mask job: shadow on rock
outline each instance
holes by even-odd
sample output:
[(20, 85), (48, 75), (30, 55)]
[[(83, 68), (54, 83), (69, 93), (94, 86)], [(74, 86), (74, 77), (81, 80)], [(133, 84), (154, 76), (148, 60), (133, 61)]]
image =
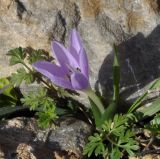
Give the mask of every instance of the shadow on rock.
[[(121, 68), (120, 93), (120, 100), (121, 98), (122, 103), (127, 105), (133, 103), (133, 101), (143, 93), (145, 88), (144, 87), (155, 79), (160, 76), (160, 26), (158, 26), (146, 37), (141, 33), (139, 33), (133, 37), (125, 41), (118, 45), (119, 55), (119, 59)], [(111, 98), (113, 91), (113, 87), (112, 89), (113, 83), (112, 71), (113, 57), (113, 50), (105, 59), (100, 69), (99, 74), (98, 81), (102, 87), (102, 91), (104, 96), (106, 97), (107, 101)]]

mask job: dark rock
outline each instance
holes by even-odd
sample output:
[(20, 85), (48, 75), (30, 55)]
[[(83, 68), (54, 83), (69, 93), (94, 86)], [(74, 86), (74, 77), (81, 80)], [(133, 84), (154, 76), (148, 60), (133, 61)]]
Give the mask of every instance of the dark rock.
[(87, 138), (91, 133), (91, 127), (89, 127), (89, 125), (82, 121), (78, 120), (74, 118), (69, 118), (61, 122), (59, 127), (55, 130), (50, 131), (50, 133), (48, 137), (47, 145), (49, 148), (53, 148), (56, 150), (62, 150), (70, 152), (74, 152), (76, 154), (78, 153), (80, 157), (83, 150), (83, 148), (87, 140)]
[(0, 156), (6, 159), (10, 158), (14, 158), (33, 159), (51, 159), (55, 158), (60, 155), (70, 158), (78, 159), (79, 158), (83, 158), (82, 151), (88, 137), (91, 133), (91, 126), (84, 122), (74, 118), (58, 119), (59, 126), (54, 129), (54, 127), (43, 130), (37, 127), (35, 119), (23, 118), (19, 117), (19, 118), (12, 119), (0, 124)]

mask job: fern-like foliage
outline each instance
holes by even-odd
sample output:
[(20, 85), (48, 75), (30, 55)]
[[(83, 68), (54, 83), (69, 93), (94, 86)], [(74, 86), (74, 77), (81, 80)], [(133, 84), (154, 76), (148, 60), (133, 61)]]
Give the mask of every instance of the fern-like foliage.
[(151, 120), (151, 125), (155, 127), (160, 128), (160, 113), (156, 114), (156, 115), (152, 121)]
[(95, 153), (96, 156), (101, 155), (103, 155), (105, 153), (106, 147), (106, 146), (103, 142), (103, 138), (101, 133), (94, 133), (94, 135), (89, 137), (88, 140), (89, 141), (86, 145), (84, 151), (84, 155), (85, 155), (87, 154), (89, 158), (91, 156), (93, 152), (94, 153)]
[(17, 87), (21, 85), (23, 81), (24, 82), (27, 84), (29, 84), (33, 83), (34, 79), (34, 78), (33, 74), (27, 72), (24, 68), (21, 68), (17, 70), (17, 72), (12, 74), (11, 81), (12, 84)]
[(17, 70), (17, 72), (12, 74), (11, 77), (11, 82), (14, 86), (19, 87), (24, 81), (26, 84), (30, 84), (32, 83), (36, 80), (37, 82), (42, 81), (41, 77), (37, 75), (33, 69), (32, 68), (31, 64), (34, 62), (41, 60), (49, 60), (49, 56), (48, 53), (43, 50), (39, 49), (40, 50), (35, 50), (31, 48), (26, 48), (26, 49), (19, 47), (20, 48), (16, 48), (9, 51), (7, 55), (10, 56), (10, 65), (22, 64), (21, 65), (22, 67)]
[(145, 125), (145, 128), (149, 129), (152, 133), (153, 135), (157, 135), (157, 137), (160, 137), (160, 113), (156, 114), (152, 120), (151, 120), (149, 124)]
[(52, 98), (48, 97), (47, 94), (47, 90), (43, 88), (42, 88), (37, 92), (39, 93), (33, 92), (31, 92), (23, 97), (21, 100), (21, 102), (25, 105), (30, 107), (30, 110), (34, 110), (38, 112), (36, 114), (38, 117), (38, 122), (39, 126), (44, 128), (49, 126), (56, 118), (57, 120), (56, 109), (56, 105)]
[(23, 61), (26, 57), (26, 53), (25, 53), (23, 48), (19, 47), (20, 48), (16, 48), (9, 51), (7, 55), (10, 56), (11, 56), (10, 61), (10, 65), (15, 65), (16, 64), (23, 63)]
[(138, 150), (138, 144), (136, 140), (135, 141), (135, 136), (134, 132), (129, 125), (130, 117), (129, 119), (127, 115), (115, 115), (113, 119), (114, 120), (111, 120), (105, 121), (100, 130), (92, 136), (89, 137), (89, 141), (86, 145), (84, 149), (84, 154), (89, 156), (87, 157), (89, 157), (94, 153), (96, 156), (101, 155), (105, 158), (115, 159), (119, 159), (124, 155), (122, 154), (127, 153), (131, 156), (135, 155), (134, 154), (134, 151)]

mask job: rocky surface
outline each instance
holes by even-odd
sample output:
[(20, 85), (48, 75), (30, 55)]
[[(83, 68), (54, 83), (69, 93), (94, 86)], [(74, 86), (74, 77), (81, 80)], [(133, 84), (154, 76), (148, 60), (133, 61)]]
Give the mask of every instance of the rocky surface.
[(37, 127), (35, 119), (24, 118), (20, 117), (18, 118), (12, 119), (0, 124), (0, 159), (61, 159), (65, 158), (72, 159), (78, 159), (82, 158), (82, 150), (85, 144), (88, 137), (91, 133), (91, 127), (83, 121), (78, 120), (74, 118), (59, 119), (57, 122), (58, 126), (54, 129), (52, 128), (43, 130)]
[(130, 103), (141, 94), (139, 90), (143, 90), (144, 86), (159, 76), (160, 52), (160, 36), (160, 18), (159, 14), (160, 8), (160, 0), (77, 0), (65, 0), (61, 1), (57, 0), (37, 0), (0, 0), (0, 36), (0, 76), (6, 76), (15, 71), (15, 67), (8, 67), (8, 59), (6, 56), (7, 51), (12, 48), (20, 46), (25, 47), (30, 46), (36, 49), (45, 49), (50, 52), (50, 42), (55, 39), (67, 45), (68, 34), (72, 27), (76, 27), (82, 36), (89, 59), (90, 67), (91, 82), (92, 86), (102, 91), (106, 97), (110, 97), (112, 93), (112, 63), (113, 57), (112, 46), (115, 42), (119, 47), (121, 67), (121, 86), (122, 98), (129, 103)]
[(156, 159), (159, 159), (160, 157), (158, 154), (154, 154), (156, 155), (146, 155), (142, 157), (131, 157), (128, 159), (154, 159), (152, 158)]

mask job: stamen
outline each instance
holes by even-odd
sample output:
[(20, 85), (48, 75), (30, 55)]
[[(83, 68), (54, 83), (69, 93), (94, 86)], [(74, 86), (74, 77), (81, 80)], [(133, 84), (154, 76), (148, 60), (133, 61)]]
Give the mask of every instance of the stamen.
[(77, 67), (76, 70), (79, 72), (81, 72), (80, 68)]
[(69, 72), (70, 73), (77, 72), (75, 71), (81, 72), (80, 68), (79, 67), (75, 68), (71, 67), (73, 66), (67, 65)]
[(69, 74), (66, 74), (65, 78), (71, 82), (71, 79)]

